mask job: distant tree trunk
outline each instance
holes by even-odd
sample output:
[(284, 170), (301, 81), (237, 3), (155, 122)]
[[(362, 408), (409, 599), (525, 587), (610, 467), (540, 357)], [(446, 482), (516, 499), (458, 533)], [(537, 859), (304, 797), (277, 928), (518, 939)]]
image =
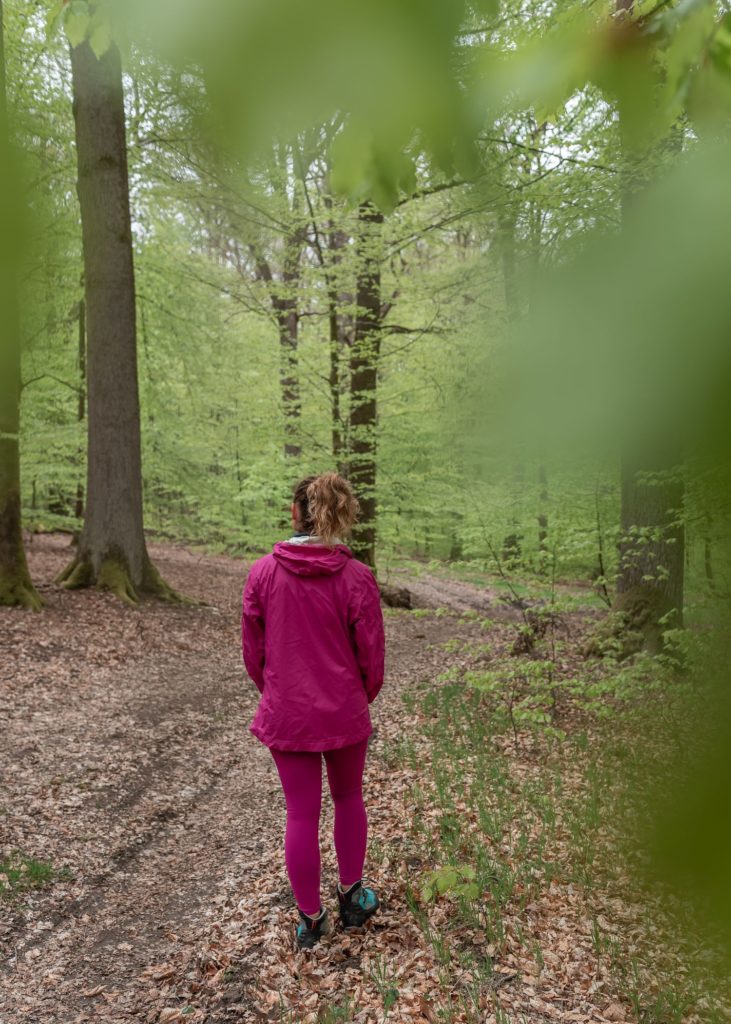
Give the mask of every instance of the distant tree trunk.
[(136, 345), (135, 294), (123, 92), (120, 54), (114, 45), (98, 60), (87, 41), (71, 49), (74, 112), (78, 173), (77, 189), (82, 221), (87, 340), (88, 418), (87, 511), (76, 558), (58, 577), (69, 589), (93, 585), (112, 590), (126, 603), (135, 604), (145, 592), (168, 599), (180, 599), (162, 580), (148, 557), (143, 530), (140, 425)]
[(542, 554), (546, 552), (547, 548), (548, 530), (548, 484), (547, 473), (545, 464), (541, 463), (538, 468), (539, 494), (540, 511), (537, 518), (538, 526), (538, 542), (539, 550)]
[(296, 232), (286, 239), (282, 281), (285, 291), (274, 300), (279, 328), (281, 363), (281, 388), (284, 414), (285, 436), (284, 455), (293, 458), (301, 456), (301, 398), (298, 367), (298, 335), (299, 319), (297, 290), (300, 272), (299, 267), (302, 245), (301, 232)]
[[(629, 628), (642, 637), (643, 645), (653, 652), (662, 649), (663, 618), (670, 612), (675, 612), (669, 627), (683, 626), (685, 533), (681, 520), (684, 492), (682, 477), (677, 471), (682, 460), (679, 440), (658, 439), (651, 447), (645, 440), (640, 449), (636, 437), (624, 441), (621, 456), (621, 528), (619, 573), (613, 610), (624, 613)], [(620, 137), (625, 168), (632, 163), (637, 179), (626, 181), (621, 197), (623, 217), (643, 181), (636, 155), (632, 153), (620, 110)], [(616, 0), (617, 15), (631, 15), (635, 0)], [(662, 482), (649, 483), (643, 478), (649, 474), (661, 474)], [(682, 136), (672, 138), (671, 146), (676, 149), (682, 148)]]
[(301, 456), (301, 398), (298, 363), (299, 315), (297, 290), (300, 273), (299, 266), (304, 236), (302, 230), (295, 230), (285, 238), (285, 248), (281, 279), (277, 279), (267, 259), (252, 246), (251, 250), (256, 262), (256, 277), (267, 284), (272, 309), (278, 330), (280, 346), (280, 382), (285, 433), (284, 452), (285, 458), (295, 458)]
[[(509, 325), (514, 325), (521, 315), (520, 289), (518, 283), (517, 252), (517, 210), (513, 204), (507, 204), (499, 212), (498, 223), (500, 254), (502, 265), (506, 318)], [(509, 568), (516, 568), (522, 560), (522, 545), (523, 539), (520, 528), (520, 518), (515, 509), (515, 502), (520, 500), (524, 477), (524, 465), (518, 460), (512, 463), (511, 472), (512, 493), (511, 502), (511, 512), (508, 524), (508, 533), (504, 536), (502, 547), (504, 560)]]
[(350, 414), (349, 475), (361, 507), (360, 520), (353, 532), (352, 546), (356, 556), (375, 569), (376, 517), (376, 469), (377, 384), (381, 328), (381, 248), (383, 214), (367, 201), (359, 206), (358, 261), (356, 300), (357, 310), (350, 364)]
[(714, 573), (713, 569), (712, 544), (710, 536), (706, 535), (704, 538), (704, 570), (706, 581), (711, 592), (715, 594), (716, 590)]
[(329, 336), (330, 354), (329, 385), (331, 412), (331, 444), (334, 463), (340, 467), (343, 447), (341, 412), (340, 368), (342, 342), (337, 307), (331, 299), (329, 309)]
[(40, 608), (41, 600), (31, 581), (22, 540), (19, 444), (21, 374), (20, 330), (17, 297), (17, 249), (12, 243), (12, 231), (8, 234), (8, 226), (18, 218), (16, 204), (21, 200), (8, 174), (12, 160), (7, 114), (2, 0), (0, 0), (0, 173), (3, 183), (0, 192), (0, 221), (3, 225), (4, 236), (0, 244), (0, 605)]
[(520, 302), (517, 281), (516, 232), (516, 210), (511, 204), (501, 209), (498, 220), (500, 247), (500, 253), (502, 264), (506, 315), (509, 322), (513, 322), (518, 318), (520, 311)]
[(352, 342), (349, 318), (342, 310), (343, 306), (352, 302), (352, 294), (339, 294), (335, 277), (334, 270), (342, 259), (342, 252), (348, 243), (348, 236), (331, 225), (328, 240), (331, 257), (331, 265), (328, 272), (328, 310), (330, 357), (329, 388), (330, 394), (332, 433), (332, 449), (333, 459), (340, 472), (343, 470), (344, 445), (341, 394), (341, 368), (342, 356)]
[[(621, 517), (620, 568), (614, 609), (628, 614), (630, 627), (641, 632), (649, 649), (656, 651), (662, 648), (662, 629), (682, 626), (684, 592), (684, 528), (681, 520), (684, 488), (675, 452), (671, 448), (662, 459), (658, 443), (644, 458), (626, 448), (622, 459), (621, 476)], [(663, 627), (659, 620), (670, 612), (675, 612), (667, 627)]]
[[(85, 302), (83, 298), (79, 301), (78, 310), (78, 349), (79, 371), (79, 387), (77, 417), (78, 422), (83, 423), (85, 416), (86, 394), (86, 327)], [(82, 519), (84, 514), (84, 488), (83, 481), (78, 480), (75, 513), (77, 519)]]

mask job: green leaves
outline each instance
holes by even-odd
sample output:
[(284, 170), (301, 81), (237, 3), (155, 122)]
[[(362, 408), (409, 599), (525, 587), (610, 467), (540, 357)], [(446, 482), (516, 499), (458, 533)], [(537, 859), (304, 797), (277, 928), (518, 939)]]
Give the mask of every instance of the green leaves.
[(479, 60), (484, 77), (485, 99), (498, 116), (507, 108), (516, 111), (534, 107), (539, 122), (554, 118), (573, 93), (588, 81), (599, 58), (600, 45), (599, 22), (593, 12), (576, 5), (562, 13), (550, 29), (523, 38), (513, 50), (499, 54), (489, 47), (483, 47)]
[(46, 35), (48, 40), (52, 39), (57, 33), (61, 26), (68, 5), (66, 0), (58, 0), (51, 8), (46, 19)]
[(101, 59), (110, 48), (112, 44), (112, 29), (109, 20), (100, 20), (96, 26), (92, 25), (92, 29), (89, 36), (89, 42), (91, 47), (97, 58)]
[(441, 895), (452, 894), (468, 900), (477, 899), (480, 893), (479, 886), (475, 883), (476, 875), (475, 868), (468, 864), (454, 866), (448, 865), (435, 870), (428, 874), (422, 889), (421, 894), (423, 902), (429, 902)]
[[(250, 160), (268, 146), (273, 134), (285, 139), (324, 123), (343, 125), (334, 135), (342, 135), (333, 154), (333, 178), (339, 190), (356, 202), (368, 196), (386, 212), (414, 183), (414, 161), (424, 152), (446, 175), (465, 165), (476, 127), (471, 101), (463, 88), (459, 66), (462, 56), (456, 41), (468, 8), (462, 0), (446, 4), (441, 0), (373, 0), (363, 9), (334, 0), (316, 0), (305, 6), (298, 0), (205, 0), (190, 0), (181, 15), (165, 21), (158, 7), (152, 28), (172, 62), (194, 63), (202, 69), (212, 107), (209, 124), (215, 124), (226, 147)], [(139, 18), (153, 16), (138, 6)]]
[(88, 39), (90, 47), (100, 60), (113, 44), (113, 36), (110, 5), (105, 3), (91, 3), (87, 0), (59, 0), (51, 7), (46, 20), (46, 34), (49, 41), (56, 37), (62, 26), (70, 45), (75, 48)]
[(370, 197), (378, 208), (386, 213), (392, 212), (402, 194), (416, 191), (416, 172), (414, 160), (409, 154), (397, 148), (390, 149), (381, 147), (366, 126), (351, 121), (336, 138), (331, 148), (333, 163), (331, 182), (335, 190), (346, 196), (353, 204)]

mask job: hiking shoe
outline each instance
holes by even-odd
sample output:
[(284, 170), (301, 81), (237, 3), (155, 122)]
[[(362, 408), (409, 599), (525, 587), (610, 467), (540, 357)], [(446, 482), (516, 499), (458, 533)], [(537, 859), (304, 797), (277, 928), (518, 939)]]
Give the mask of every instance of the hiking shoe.
[(330, 922), (327, 912), (321, 908), (320, 915), (313, 918), (299, 910), (300, 920), (295, 929), (295, 941), (298, 949), (311, 949), (320, 941), (321, 937), (330, 931)]
[(350, 887), (344, 894), (338, 885), (337, 890), (341, 922), (344, 928), (360, 927), (378, 910), (380, 903), (374, 890), (364, 885), (361, 879)]

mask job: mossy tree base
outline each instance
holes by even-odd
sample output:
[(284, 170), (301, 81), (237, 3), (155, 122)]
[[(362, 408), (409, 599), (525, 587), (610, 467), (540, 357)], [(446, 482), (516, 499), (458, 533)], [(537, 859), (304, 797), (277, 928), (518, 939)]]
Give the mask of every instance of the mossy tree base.
[(118, 553), (109, 553), (102, 559), (96, 572), (90, 553), (81, 553), (75, 557), (55, 579), (67, 589), (79, 589), (91, 587), (109, 591), (130, 607), (137, 607), (145, 596), (176, 604), (195, 605), (199, 602), (178, 592), (166, 583), (147, 555), (144, 556), (143, 571), (139, 583), (133, 580), (127, 559)]
[(644, 650), (652, 654), (662, 653), (665, 647), (663, 632), (678, 625), (678, 615), (674, 613), (668, 596), (658, 589), (649, 585), (639, 584), (617, 595), (608, 618), (597, 628), (584, 649), (587, 656), (603, 656), (609, 653), (622, 660)]
[(37, 611), (43, 607), (43, 601), (33, 586), (27, 573), (23, 572), (16, 577), (10, 578), (0, 575), (0, 606), (25, 608)]
[[(17, 444), (12, 454), (10, 469), (0, 461), (0, 606), (29, 608), (38, 611), (42, 606), (43, 602), (33, 585), (28, 567), (23, 543), (20, 510), (20, 493), (17, 478)], [(3, 427), (0, 423), (0, 434)], [(7, 461), (7, 453), (4, 456)]]

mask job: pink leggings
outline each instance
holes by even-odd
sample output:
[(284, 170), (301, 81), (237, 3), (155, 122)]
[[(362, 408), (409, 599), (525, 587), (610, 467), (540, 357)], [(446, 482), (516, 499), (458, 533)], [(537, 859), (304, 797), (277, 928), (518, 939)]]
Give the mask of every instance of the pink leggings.
[(329, 786), (334, 804), (334, 838), (341, 885), (346, 887), (361, 879), (367, 843), (367, 818), (362, 795), (362, 778), (368, 742), (367, 738), (353, 745), (321, 753), (271, 750), (283, 787), (287, 811), (285, 842), (285, 863), (298, 909), (310, 916), (318, 915), (320, 908), (320, 868), (319, 825), (322, 791), (322, 756), (325, 758)]

